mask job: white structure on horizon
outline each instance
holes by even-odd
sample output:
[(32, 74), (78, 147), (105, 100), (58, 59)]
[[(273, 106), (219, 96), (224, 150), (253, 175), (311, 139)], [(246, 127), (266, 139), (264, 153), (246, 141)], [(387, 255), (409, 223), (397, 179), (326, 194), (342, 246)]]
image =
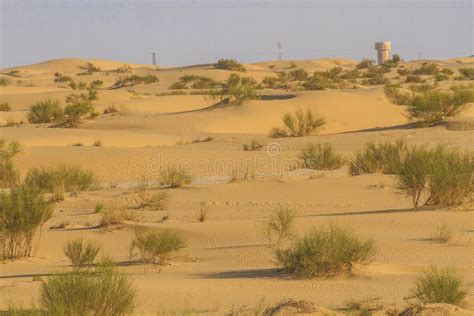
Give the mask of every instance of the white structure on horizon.
[(383, 64), (390, 59), (390, 56), (391, 42), (381, 41), (375, 43), (375, 48), (377, 51), (377, 60), (379, 65)]

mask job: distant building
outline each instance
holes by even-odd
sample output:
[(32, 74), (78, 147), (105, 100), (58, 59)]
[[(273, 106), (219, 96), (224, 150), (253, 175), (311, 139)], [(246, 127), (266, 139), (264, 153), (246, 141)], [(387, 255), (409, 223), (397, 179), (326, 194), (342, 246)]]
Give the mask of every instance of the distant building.
[(377, 51), (377, 60), (379, 65), (383, 64), (389, 60), (390, 58), (390, 56), (391, 42), (382, 41), (380, 42), (376, 42), (375, 44), (375, 48)]

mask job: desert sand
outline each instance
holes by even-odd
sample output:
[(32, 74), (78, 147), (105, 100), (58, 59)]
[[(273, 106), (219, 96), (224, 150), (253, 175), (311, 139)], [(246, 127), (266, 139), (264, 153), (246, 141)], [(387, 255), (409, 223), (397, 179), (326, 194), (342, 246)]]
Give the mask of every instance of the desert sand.
[[(0, 262), (0, 310), (7, 309), (10, 303), (29, 307), (37, 303), (41, 283), (37, 277), (45, 278), (48, 274), (71, 269), (62, 249), (66, 241), (78, 236), (98, 240), (102, 246), (102, 254), (112, 256), (138, 291), (137, 315), (187, 311), (218, 315), (235, 310), (250, 311), (261, 305), (269, 305), (287, 298), (312, 301), (317, 306), (335, 310), (349, 302), (377, 297), (385, 304), (403, 305), (420, 269), (432, 265), (456, 267), (463, 275), (470, 293), (466, 300), (466, 309), (474, 311), (473, 220), (473, 203), (447, 209), (411, 209), (411, 200), (397, 191), (394, 176), (377, 174), (350, 176), (346, 167), (332, 171), (292, 170), (290, 163), (296, 159), (302, 147), (310, 142), (329, 143), (348, 159), (368, 142), (403, 139), (410, 144), (446, 144), (474, 151), (473, 108), (448, 124), (427, 128), (408, 128), (403, 106), (394, 105), (386, 99), (382, 86), (360, 86), (354, 89), (329, 89), (322, 91), (265, 91), (265, 95), (280, 95), (284, 97), (248, 101), (241, 105), (210, 109), (209, 99), (202, 95), (158, 95), (171, 91), (167, 88), (183, 75), (190, 74), (225, 80), (231, 72), (206, 65), (157, 69), (148, 65), (129, 64), (134, 74), (156, 74), (160, 83), (108, 90), (119, 74), (112, 71), (126, 63), (100, 60), (62, 59), (0, 71), (12, 81), (10, 85), (0, 87), (0, 102), (8, 102), (12, 110), (0, 114), (0, 138), (20, 141), (24, 151), (14, 160), (22, 176), (32, 167), (49, 167), (65, 163), (93, 170), (99, 184), (93, 190), (70, 196), (55, 205), (53, 218), (44, 226), (33, 258)], [(272, 210), (280, 205), (295, 209), (297, 234), (301, 234), (314, 227), (333, 223), (353, 229), (365, 237), (373, 238), (379, 250), (373, 263), (356, 271), (350, 276), (305, 280), (283, 277), (277, 273), (272, 251), (264, 233), (264, 225)], [(65, 96), (79, 92), (54, 81), (54, 72), (70, 75), (76, 81), (102, 80), (105, 84), (98, 91), (99, 100), (93, 103), (99, 113), (113, 104), (121, 111), (86, 121), (77, 128), (49, 128), (43, 124), (29, 124), (26, 117), (31, 105), (45, 98), (59, 99), (63, 105)], [(151, 266), (129, 263), (128, 249), (135, 225), (178, 228), (188, 237), (188, 246), (167, 266)], [(165, 211), (133, 210), (137, 201), (132, 186), (142, 178), (153, 179), (160, 167), (170, 164), (184, 164), (193, 177), (191, 186), (168, 190), (171, 196), (170, 204)], [(320, 135), (297, 138), (270, 139), (267, 134), (271, 128), (280, 126), (282, 114), (299, 108), (310, 108), (326, 118), (327, 123)], [(327, 70), (335, 66), (353, 69), (358, 62), (345, 59), (266, 62), (245, 65), (246, 74), (259, 81), (294, 64), (310, 72)], [(106, 209), (131, 208), (136, 218), (119, 229), (107, 230), (97, 227), (100, 215), (93, 212), (96, 203), (103, 203)], [(430, 236), (441, 224), (447, 224), (455, 234), (454, 240), (446, 245), (431, 241)], [(460, 67), (474, 67), (474, 58), (435, 61), (439, 66), (455, 70)], [(242, 145), (256, 138), (266, 145), (259, 151), (242, 151)], [(99, 67), (102, 71), (85, 76), (76, 75), (88, 61)], [(198, 212), (203, 205), (208, 211), (208, 221), (198, 222)], [(409, 68), (420, 67), (421, 61), (402, 63)], [(269, 155), (267, 146), (274, 146), (278, 152)], [(191, 143), (211, 136), (212, 141)], [(66, 222), (65, 228), (49, 229)], [(101, 141), (102, 147), (93, 146), (94, 141)], [(17, 76), (5, 75), (15, 69)], [(8, 127), (7, 122), (23, 123)], [(461, 130), (449, 126), (466, 126)]]

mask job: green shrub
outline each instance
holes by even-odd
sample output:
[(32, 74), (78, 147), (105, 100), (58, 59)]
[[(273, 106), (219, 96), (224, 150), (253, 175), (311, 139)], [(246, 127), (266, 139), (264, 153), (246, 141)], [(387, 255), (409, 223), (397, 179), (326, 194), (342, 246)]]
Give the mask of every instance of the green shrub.
[(64, 253), (69, 259), (74, 267), (79, 268), (84, 266), (93, 264), (97, 255), (100, 250), (100, 246), (94, 241), (90, 240), (86, 241), (82, 238), (76, 238), (67, 242), (63, 249)]
[(19, 173), (16, 169), (13, 163), (13, 159), (17, 154), (21, 152), (21, 146), (17, 141), (13, 141), (7, 142), (4, 138), (0, 138), (0, 187), (5, 189), (5, 187), (9, 188), (13, 187), (17, 185), (19, 181)]
[(112, 86), (111, 88), (114, 89), (120, 88), (122, 87), (133, 86), (137, 84), (148, 84), (155, 83), (159, 82), (159, 79), (154, 75), (149, 74), (147, 75), (142, 76), (133, 74), (133, 75), (124, 76), (120, 76)]
[(406, 82), (409, 83), (423, 83), (424, 81), (420, 76), (416, 75), (408, 75), (406, 78)]
[(62, 164), (57, 167), (48, 169), (44, 168), (34, 168), (29, 170), (25, 178), (25, 183), (31, 186), (34, 186), (38, 188), (43, 192), (55, 193), (60, 192), (73, 192), (82, 191), (90, 189), (94, 182), (94, 177), (92, 171), (84, 170), (77, 166), (71, 166)]
[(266, 234), (270, 242), (280, 245), (284, 242), (290, 241), (294, 236), (294, 219), (295, 215), (292, 209), (282, 207), (274, 209), (270, 218), (266, 225)]
[(69, 127), (77, 127), (81, 123), (84, 118), (92, 116), (94, 111), (94, 107), (90, 102), (86, 101), (79, 101), (81, 102), (76, 102), (66, 105), (64, 112), (65, 120), (62, 126)]
[(41, 305), (46, 310), (48, 315), (127, 315), (133, 312), (135, 305), (136, 293), (127, 277), (110, 264), (100, 264), (95, 272), (77, 270), (70, 272), (49, 277), (42, 285), (41, 292)]
[(415, 287), (411, 292), (413, 297), (422, 304), (440, 303), (444, 303), (456, 305), (461, 305), (468, 293), (467, 289), (463, 287), (463, 279), (454, 268), (447, 268), (443, 269), (434, 267), (430, 267), (421, 273), (417, 278)]
[(315, 72), (312, 76), (308, 77), (303, 84), (303, 88), (306, 90), (323, 90), (329, 87), (330, 83), (328, 79), (323, 75), (319, 73)]
[(141, 261), (148, 264), (152, 263), (161, 265), (166, 263), (171, 258), (172, 254), (177, 252), (186, 246), (186, 241), (181, 232), (173, 229), (155, 229), (153, 230), (146, 230), (142, 231), (136, 230), (136, 234), (130, 246), (130, 257), (132, 258), (138, 255)]
[(148, 207), (157, 210), (164, 210), (168, 206), (170, 198), (168, 191), (150, 192), (147, 190), (151, 187), (143, 181), (140, 181), (135, 189), (135, 190), (140, 201), (140, 203), (137, 208), (141, 208)]
[(289, 72), (288, 75), (290, 81), (305, 81), (309, 76), (308, 72), (305, 69), (301, 68), (296, 68), (298, 69), (294, 69)]
[(56, 123), (62, 120), (64, 115), (63, 109), (62, 109), (57, 100), (46, 99), (36, 103), (30, 108), (30, 112), (28, 114), (28, 121), (31, 123)]
[(388, 142), (374, 143), (368, 143), (363, 150), (357, 152), (354, 158), (349, 163), (349, 167), (351, 175), (359, 175), (365, 173), (373, 173), (396, 174), (398, 173), (406, 157), (408, 150), (408, 145), (401, 139), (393, 143)]
[(332, 170), (340, 168), (344, 163), (344, 161), (341, 155), (335, 153), (331, 145), (329, 144), (309, 144), (304, 148), (303, 148), (299, 156), (301, 166), (304, 168), (319, 170)]
[(89, 62), (86, 65), (81, 67), (81, 69), (85, 70), (85, 74), (86, 73), (100, 72), (101, 70), (101, 68), (94, 65), (93, 63)]
[(397, 87), (389, 86), (385, 86), (384, 89), (385, 94), (387, 98), (390, 102), (395, 104), (398, 105), (407, 105), (411, 102), (412, 98), (412, 94), (400, 92), (400, 89)]
[(125, 73), (133, 71), (132, 70), (132, 68), (128, 65), (123, 65), (116, 68), (115, 72), (121, 73)]
[(72, 82), (73, 80), (70, 76), (61, 74), (61, 73), (56, 72), (54, 75), (54, 81), (55, 83)]
[(410, 150), (397, 176), (398, 184), (398, 188), (405, 194), (412, 197), (414, 207), (418, 207), (421, 201), (421, 205), (445, 206), (459, 205), (470, 198), (474, 189), (474, 158), (472, 153), (464, 153), (458, 150), (439, 145), (434, 150), (429, 150), (424, 147), (414, 148)]
[(456, 88), (453, 92), (431, 91), (427, 91), (419, 95), (413, 97), (407, 108), (408, 115), (411, 120), (422, 126), (432, 126), (441, 123), (445, 118), (455, 116), (465, 110), (470, 102), (474, 102), (474, 89), (466, 88)]
[(52, 208), (49, 202), (45, 200), (43, 195), (39, 193), (36, 188), (26, 185), (11, 189), (10, 193), (0, 192), (0, 250), (1, 258), (12, 259), (22, 257), (29, 257), (31, 254), (33, 240), (37, 231), (52, 215)]
[(11, 108), (9, 104), (7, 103), (9, 102), (0, 102), (0, 111), (11, 111)]
[(187, 85), (185, 83), (181, 82), (177, 81), (179, 82), (175, 82), (170, 85), (168, 89), (178, 89), (176, 90), (183, 89), (188, 89)]
[(461, 74), (463, 79), (472, 80), (474, 80), (474, 68), (459, 68), (458, 70), (460, 74)]
[(434, 75), (438, 74), (440, 70), (439, 69), (436, 64), (430, 63), (424, 63), (417, 69), (415, 69), (413, 73), (419, 75)]
[(351, 231), (334, 226), (331, 226), (327, 228), (315, 229), (301, 238), (297, 238), (292, 246), (287, 249), (277, 249), (275, 253), (277, 261), (284, 271), (300, 277), (305, 277), (328, 276), (346, 272), (351, 272), (355, 265), (361, 265), (370, 263), (375, 255), (376, 252), (373, 240), (366, 240), (359, 237)]
[(212, 102), (217, 104), (221, 103), (225, 101), (230, 104), (241, 105), (244, 101), (256, 99), (258, 98), (257, 83), (253, 78), (249, 77), (241, 77), (236, 74), (231, 74), (222, 87), (217, 88), (209, 90), (209, 98)]
[(357, 69), (361, 69), (366, 68), (375, 64), (375, 61), (371, 59), (365, 58), (358, 63), (356, 67)]
[(192, 177), (185, 172), (185, 171), (178, 168), (173, 167), (169, 167), (160, 171), (158, 180), (161, 185), (172, 188), (178, 188), (191, 183)]
[(318, 117), (311, 109), (307, 109), (306, 112), (300, 108), (293, 113), (295, 114), (287, 113), (283, 116), (282, 120), (285, 126), (285, 129), (275, 128), (271, 130), (269, 136), (273, 138), (282, 137), (300, 137), (317, 133), (320, 128), (325, 125), (326, 121), (323, 117)]
[(400, 55), (396, 54), (395, 53), (392, 57), (392, 61), (393, 63), (398, 64), (401, 60)]
[(219, 59), (215, 65), (214, 65), (216, 69), (222, 69), (232, 71), (236, 71), (245, 72), (246, 70), (244, 66), (236, 60), (234, 59), (226, 59), (223, 58)]
[(0, 86), (7, 86), (11, 84), (11, 83), (10, 79), (9, 79), (5, 77), (0, 77)]

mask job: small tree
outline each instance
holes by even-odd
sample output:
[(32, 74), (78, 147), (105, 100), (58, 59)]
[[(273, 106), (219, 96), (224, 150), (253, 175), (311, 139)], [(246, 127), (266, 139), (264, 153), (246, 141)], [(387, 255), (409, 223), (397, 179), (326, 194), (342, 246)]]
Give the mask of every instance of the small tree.
[(52, 215), (52, 208), (50, 203), (45, 200), (43, 195), (39, 193), (36, 188), (25, 185), (12, 189), (10, 193), (0, 193), (0, 251), (1, 257), (10, 259), (22, 257), (29, 257), (31, 254), (33, 240), (37, 231)]
[(31, 123), (56, 123), (62, 120), (64, 115), (63, 110), (59, 104), (57, 100), (46, 99), (36, 103), (30, 108), (30, 112), (28, 114), (28, 121)]
[(279, 137), (300, 137), (313, 134), (317, 132), (321, 127), (325, 125), (326, 121), (323, 117), (318, 117), (310, 108), (304, 111), (300, 108), (293, 113), (287, 113), (283, 116), (282, 120), (285, 126), (285, 129), (275, 128), (270, 131), (270, 137), (276, 138)]

